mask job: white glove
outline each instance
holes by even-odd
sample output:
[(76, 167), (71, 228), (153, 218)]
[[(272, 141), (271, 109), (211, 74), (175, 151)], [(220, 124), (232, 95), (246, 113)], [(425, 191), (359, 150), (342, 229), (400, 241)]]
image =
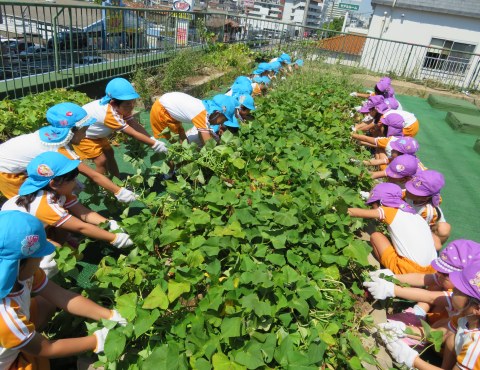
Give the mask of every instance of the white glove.
[(50, 255), (44, 256), (41, 261), (40, 264), (40, 268), (42, 268), (49, 279), (51, 278), (59, 272), (59, 269), (57, 264), (53, 257), (55, 253), (55, 252)]
[(355, 97), (357, 96), (357, 92), (353, 92), (349, 94), (350, 96)]
[(111, 220), (107, 223), (109, 223), (109, 228), (112, 232), (113, 231), (120, 229), (123, 231), (126, 231), (121, 227), (119, 226), (117, 221), (113, 220)]
[(390, 297), (395, 297), (394, 290), (394, 284), (383, 279), (377, 277), (373, 277), (371, 282), (363, 282), (363, 286), (367, 287), (368, 291), (372, 294), (373, 298), (383, 300)]
[(367, 89), (367, 93), (372, 94), (374, 93), (374, 91), (368, 90)]
[(94, 332), (93, 335), (95, 335), (97, 339), (97, 345), (94, 351), (97, 354), (103, 352), (104, 350), (105, 341), (107, 337), (109, 330), (110, 329), (104, 328)]
[[(398, 363), (407, 365), (410, 368), (412, 368), (416, 357), (420, 354), (411, 348), (404, 342), (400, 340), (392, 341), (389, 337), (386, 342), (386, 347), (389, 351), (393, 359)], [(381, 336), (383, 340), (386, 336), (382, 333)]]
[(128, 324), (127, 320), (122, 317), (116, 310), (111, 310), (112, 314), (112, 315), (109, 319), (109, 321), (114, 321), (119, 322), (117, 323), (123, 327), (124, 327)]
[(286, 77), (283, 76), (281, 79), (284, 80), (286, 80)]
[(75, 179), (76, 181), (76, 183), (72, 191), (74, 193), (77, 195), (86, 189), (86, 188), (85, 184), (77, 179)]
[(121, 248), (127, 247), (133, 245), (133, 241), (130, 238), (128, 234), (124, 233), (118, 233), (117, 235), (116, 233), (116, 238), (111, 244), (116, 247), (120, 249)]
[(168, 151), (165, 143), (161, 141), (157, 140), (156, 141), (152, 148), (156, 153), (167, 153)]
[(354, 109), (358, 112), (362, 107), (363, 106), (355, 106)]
[(370, 198), (370, 194), (369, 192), (361, 191), (359, 193), (360, 197), (361, 195), (362, 200), (366, 201)]
[[(378, 270), (369, 272), (370, 277), (373, 278), (373, 277), (380, 278), (380, 274), (382, 274), (382, 273), (386, 276), (390, 276), (395, 277), (395, 275), (391, 270), (387, 269), (380, 269)], [(364, 193), (366, 193), (365, 191)], [(368, 192), (367, 194), (369, 194)]]
[(369, 122), (373, 120), (373, 119), (370, 115), (366, 115), (363, 120), (363, 122)]
[[(383, 334), (382, 340), (387, 343), (395, 341), (399, 338), (403, 338), (407, 336), (406, 332), (405, 334), (406, 327), (405, 323), (398, 321), (387, 321), (389, 322), (377, 324), (382, 331), (380, 332), (381, 336)], [(377, 328), (374, 328), (373, 332), (377, 332)]]
[(139, 196), (134, 193), (133, 192), (122, 187), (119, 193), (115, 194), (115, 196), (119, 202), (124, 203), (128, 203), (136, 201)]
[(356, 115), (354, 113), (350, 113), (350, 118), (352, 118)]

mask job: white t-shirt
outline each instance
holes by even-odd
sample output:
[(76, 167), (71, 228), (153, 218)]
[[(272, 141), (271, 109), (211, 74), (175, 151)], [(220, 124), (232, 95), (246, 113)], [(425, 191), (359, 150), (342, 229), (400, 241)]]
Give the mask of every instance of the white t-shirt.
[(178, 92), (173, 92), (162, 95), (159, 100), (160, 104), (166, 109), (172, 118), (184, 123), (193, 123), (193, 120), (201, 113), (206, 110), (206, 109), (201, 100), (184, 93)]
[(403, 117), (404, 121), (404, 128), (408, 127), (414, 124), (417, 120), (417, 119), (414, 114), (403, 110), (393, 110), (393, 109), (382, 115), (385, 117), (386, 117), (390, 114), (394, 113), (398, 114)]
[(133, 114), (125, 117), (117, 112), (110, 104), (100, 105), (100, 100), (96, 100), (85, 105), (83, 107), (91, 117), (96, 118), (96, 122), (88, 127), (86, 134), (86, 138), (95, 139), (105, 138), (115, 131), (122, 131), (128, 127), (127, 121), (133, 119)]
[(70, 159), (79, 159), (75, 152), (67, 146), (63, 147), (59, 147), (48, 145), (44, 145), (39, 136), (40, 134), (38, 130), (36, 132), (19, 136), (11, 139), (0, 145), (0, 172), (12, 174), (26, 173), (27, 165), (37, 156), (45, 152), (58, 152)]
[(407, 258), (423, 267), (429, 266), (431, 262), (437, 257), (437, 253), (430, 228), (426, 221), (420, 215), (407, 212), (394, 208), (382, 206), (378, 208), (380, 215), (380, 220), (387, 224), (387, 228), (389, 232), (394, 247), (398, 255)]
[[(199, 148), (203, 147), (204, 145), (200, 139), (198, 130), (194, 125), (193, 127), (189, 129), (186, 133), (187, 139), (190, 145), (192, 142), (196, 143)], [(213, 139), (217, 141), (219, 141), (220, 138), (217, 133), (215, 133), (210, 127), (210, 135), (211, 133)]]

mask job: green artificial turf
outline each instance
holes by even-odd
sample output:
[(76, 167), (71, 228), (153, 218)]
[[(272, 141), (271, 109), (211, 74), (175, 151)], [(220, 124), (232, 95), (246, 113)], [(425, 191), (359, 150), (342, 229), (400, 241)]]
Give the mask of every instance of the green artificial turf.
[(431, 107), (437, 110), (445, 111), (450, 112), (456, 112), (476, 116), (478, 117), (480, 112), (478, 107), (471, 102), (459, 99), (451, 98), (430, 94), (427, 101)]
[(480, 242), (480, 220), (477, 216), (480, 205), (480, 169), (480, 157), (473, 149), (477, 137), (459, 132), (453, 131), (445, 121), (447, 112), (441, 111), (431, 108), (426, 99), (401, 95), (395, 95), (401, 103), (404, 110), (414, 113), (419, 121), (420, 129), (415, 138), (419, 143), (420, 149), (417, 154), (422, 163), (430, 169), (442, 173), (445, 179), (445, 186), (440, 193), (443, 200), (441, 207), (446, 219), (453, 226), (449, 242), (461, 238)]

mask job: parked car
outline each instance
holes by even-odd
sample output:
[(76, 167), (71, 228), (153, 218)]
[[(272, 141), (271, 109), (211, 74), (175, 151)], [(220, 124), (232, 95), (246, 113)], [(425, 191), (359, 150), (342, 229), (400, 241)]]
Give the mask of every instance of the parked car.
[(96, 56), (85, 56), (79, 60), (79, 66), (84, 66), (102, 63), (104, 63), (108, 61), (104, 58)]
[[(72, 36), (73, 49), (81, 49), (88, 46), (88, 37), (87, 33), (74, 31), (71, 36)], [(57, 43), (60, 49), (70, 48), (70, 32), (59, 32), (57, 35)], [(54, 38), (50, 38), (47, 42), (47, 48), (54, 49)]]
[(39, 54), (53, 52), (53, 50), (47, 48), (42, 46), (29, 46), (27, 49), (21, 52), (20, 51), (20, 55), (33, 54)]
[(18, 54), (26, 49), (27, 47), (34, 46), (34, 43), (32, 42), (18, 41), (13, 41), (8, 45), (9, 51), (12, 54)]

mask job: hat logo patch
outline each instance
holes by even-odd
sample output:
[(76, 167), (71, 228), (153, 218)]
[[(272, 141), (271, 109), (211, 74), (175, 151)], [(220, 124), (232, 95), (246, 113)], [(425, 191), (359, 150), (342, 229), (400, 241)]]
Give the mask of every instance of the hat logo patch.
[(64, 126), (64, 127), (68, 126), (68, 121), (66, 120), (63, 120), (59, 121), (60, 125)]
[(22, 249), (22, 254), (26, 256), (29, 256), (33, 254), (40, 248), (39, 237), (38, 235), (31, 235), (29, 236), (28, 236), (21, 242), (22, 246), (21, 251)]
[(402, 144), (406, 144), (406, 141), (404, 140), (402, 140), (398, 143)]
[(476, 286), (478, 291), (480, 292), (480, 271), (478, 272), (477, 272), (474, 279), (470, 279), (470, 284)]
[(443, 254), (440, 256), (443, 261), (444, 259), (444, 261), (448, 259), (447, 255), (445, 254)]
[(405, 170), (405, 167), (402, 165), (397, 165), (396, 168), (397, 172), (401, 172)]
[(240, 96), (239, 100), (240, 104), (244, 104), (243, 103), (246, 97), (243, 95), (241, 96)]
[(416, 188), (418, 188), (422, 185), (422, 181), (418, 181), (415, 185)]
[(54, 176), (54, 172), (46, 165), (44, 164), (40, 164), (37, 169), (37, 173), (41, 176), (46, 177), (50, 177)]
[(224, 113), (226, 113), (227, 109), (227, 107), (226, 106), (222, 106), (223, 112)]
[(69, 112), (66, 113), (67, 116), (73, 116), (73, 113), (69, 111)]
[(59, 136), (56, 132), (52, 132), (51, 134), (46, 133), (43, 135), (46, 135), (49, 141), (50, 140), (55, 139)]

